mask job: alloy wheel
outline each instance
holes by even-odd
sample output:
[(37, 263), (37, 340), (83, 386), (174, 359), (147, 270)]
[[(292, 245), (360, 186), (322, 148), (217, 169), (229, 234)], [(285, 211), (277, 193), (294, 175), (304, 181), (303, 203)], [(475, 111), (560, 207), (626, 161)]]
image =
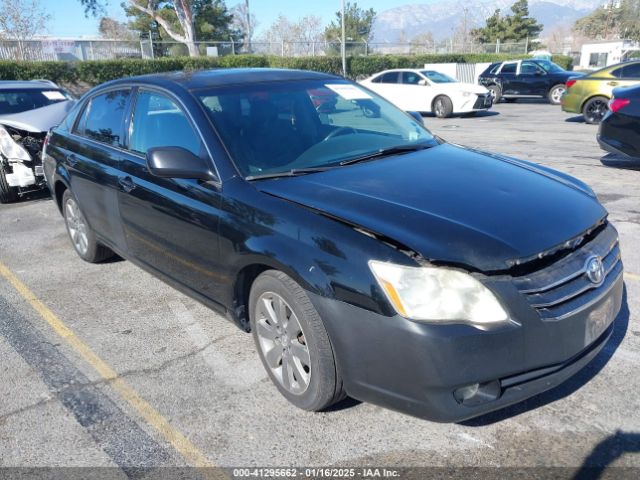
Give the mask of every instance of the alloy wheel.
[(552, 100), (554, 103), (559, 104), (561, 101), (562, 97), (566, 91), (566, 88), (559, 87), (554, 89), (551, 94)]
[(267, 365), (281, 386), (290, 393), (297, 395), (303, 394), (309, 386), (311, 375), (311, 365), (309, 349), (306, 343), (306, 337), (296, 315), (287, 302), (279, 294), (272, 292), (265, 292), (258, 298), (256, 308), (256, 331), (260, 348)]
[(75, 200), (69, 198), (65, 205), (65, 218), (70, 237), (77, 251), (82, 255), (86, 255), (89, 244), (87, 234), (87, 227), (84, 219)]
[(599, 123), (608, 111), (608, 107), (606, 102), (601, 100), (594, 100), (589, 103), (586, 109), (585, 115), (585, 119), (590, 123)]

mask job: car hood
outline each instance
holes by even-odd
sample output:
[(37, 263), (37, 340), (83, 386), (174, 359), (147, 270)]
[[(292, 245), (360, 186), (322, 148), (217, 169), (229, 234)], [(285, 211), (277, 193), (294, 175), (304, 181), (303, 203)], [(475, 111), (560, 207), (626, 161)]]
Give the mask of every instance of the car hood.
[(52, 128), (59, 125), (76, 102), (72, 100), (67, 100), (43, 107), (19, 113), (13, 114), (0, 115), (0, 124), (12, 127), (17, 129), (35, 133), (47, 132)]
[(442, 144), (430, 149), (302, 176), (259, 181), (254, 184), (263, 192), (304, 206), (392, 240), (416, 252), (428, 260), (465, 266), (484, 271), (496, 271), (508, 269), (515, 260), (525, 260), (563, 245), (566, 241), (578, 237), (607, 216), (605, 211), (587, 186), (569, 176), (528, 163), (448, 144)]

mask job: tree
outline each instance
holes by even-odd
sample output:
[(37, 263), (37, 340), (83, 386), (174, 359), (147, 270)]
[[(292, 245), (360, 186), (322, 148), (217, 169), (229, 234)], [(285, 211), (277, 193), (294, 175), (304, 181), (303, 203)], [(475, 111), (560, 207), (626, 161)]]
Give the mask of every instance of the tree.
[(233, 14), (232, 26), (244, 40), (248, 52), (252, 51), (251, 43), (253, 39), (256, 29), (259, 24), (255, 15), (250, 13), (248, 4), (248, 0), (243, 3), (239, 3), (231, 9), (232, 16)]
[(131, 40), (135, 38), (134, 34), (127, 26), (127, 25), (112, 18), (104, 16), (100, 20), (98, 29), (101, 37), (108, 39)]
[(321, 21), (320, 17), (313, 15), (308, 15), (297, 21), (292, 21), (281, 13), (264, 34), (263, 40), (269, 43), (278, 43), (282, 44), (281, 49), (286, 56), (301, 55), (309, 55), (313, 53), (313, 44), (321, 41), (322, 37)]
[(39, 0), (0, 0), (0, 37), (15, 40), (17, 39), (19, 60), (25, 59), (23, 42), (31, 39), (36, 35), (44, 33), (48, 22), (51, 17), (40, 5)]
[(502, 42), (516, 42), (528, 39), (532, 40), (538, 37), (544, 27), (529, 15), (528, 0), (517, 0), (511, 7), (512, 15), (501, 16), (499, 9), (495, 10), (494, 14), (486, 20), (485, 27), (478, 28), (471, 31), (472, 36), (481, 43), (496, 43), (498, 40)]
[[(135, 19), (130, 23), (130, 28), (145, 33), (149, 31), (156, 34), (162, 39), (168, 38), (186, 45), (190, 56), (198, 56), (199, 52), (196, 43), (196, 38), (203, 40), (227, 40), (235, 34), (230, 28), (232, 16), (227, 9), (224, 0), (128, 0), (123, 6), (127, 15)], [(104, 7), (105, 0), (79, 0), (84, 7), (87, 15), (97, 15)]]
[(574, 26), (574, 32), (584, 35), (592, 39), (616, 39), (623, 38), (640, 41), (640, 0), (623, 0), (619, 2), (610, 1), (590, 14), (577, 20)]
[[(365, 10), (359, 7), (356, 2), (347, 2), (345, 6), (345, 34), (347, 42), (368, 42), (371, 36), (373, 24), (377, 13), (372, 8)], [(325, 28), (324, 36), (327, 41), (340, 43), (342, 40), (342, 29), (341, 25), (342, 19), (342, 14), (340, 10), (336, 14), (336, 19), (329, 25)], [(351, 47), (346, 50), (352, 50)]]

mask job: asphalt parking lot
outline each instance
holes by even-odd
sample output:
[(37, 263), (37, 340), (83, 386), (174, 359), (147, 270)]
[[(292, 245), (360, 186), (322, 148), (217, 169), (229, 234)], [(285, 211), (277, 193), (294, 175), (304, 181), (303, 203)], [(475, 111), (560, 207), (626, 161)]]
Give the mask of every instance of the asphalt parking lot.
[(61, 217), (51, 200), (39, 197), (0, 207), (0, 466), (116, 466), (122, 468), (176, 466), (314, 466), (567, 467), (640, 467), (640, 201), (640, 171), (609, 168), (599, 162), (603, 154), (595, 141), (596, 128), (545, 103), (498, 104), (492, 112), (472, 118), (424, 119), (431, 131), (452, 142), (503, 153), (546, 165), (579, 177), (593, 187), (619, 231), (626, 273), (626, 297), (611, 340), (591, 365), (560, 387), (508, 409), (461, 424), (436, 424), (348, 399), (329, 412), (313, 414), (297, 410), (279, 395), (263, 370), (250, 335), (124, 260), (94, 266), (81, 261), (70, 245)]

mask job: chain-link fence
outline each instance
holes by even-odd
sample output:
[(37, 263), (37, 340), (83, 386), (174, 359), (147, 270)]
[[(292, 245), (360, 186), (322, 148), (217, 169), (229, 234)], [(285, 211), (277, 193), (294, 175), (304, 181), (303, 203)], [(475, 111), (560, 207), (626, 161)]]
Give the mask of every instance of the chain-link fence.
[[(72, 39), (56, 40), (45, 39), (24, 41), (16, 40), (0, 40), (0, 60), (29, 60), (33, 61), (56, 60), (74, 61), (131, 58), (153, 58), (183, 56), (189, 55), (187, 45), (178, 42), (156, 41), (148, 39), (134, 40), (101, 40)], [(345, 48), (348, 55), (396, 54), (400, 55), (462, 53), (505, 53), (517, 55), (527, 53), (528, 42), (484, 44), (451, 40), (423, 43), (373, 42), (346, 42)], [(286, 57), (340, 55), (341, 42), (311, 41), (285, 41), (271, 42), (255, 41), (250, 44), (230, 41), (226, 42), (196, 42), (199, 55), (208, 56), (238, 55), (248, 53), (274, 55)]]

